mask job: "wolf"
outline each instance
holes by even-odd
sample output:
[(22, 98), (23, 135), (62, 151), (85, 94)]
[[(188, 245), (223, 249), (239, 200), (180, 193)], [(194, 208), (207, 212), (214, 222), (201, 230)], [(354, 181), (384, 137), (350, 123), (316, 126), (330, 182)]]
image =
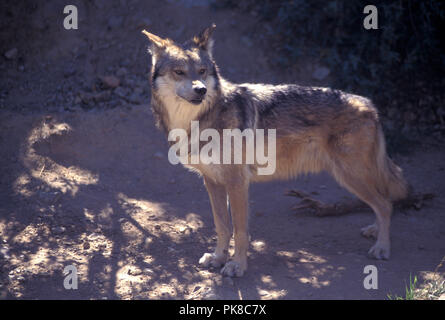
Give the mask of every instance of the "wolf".
[[(364, 97), (329, 88), (300, 86), (295, 84), (272, 85), (243, 83), (236, 84), (222, 78), (213, 57), (213, 24), (186, 42), (179, 43), (167, 38), (162, 38), (147, 31), (142, 31), (150, 40), (151, 66), (151, 107), (158, 127), (167, 134), (174, 129), (183, 129), (190, 134), (191, 121), (199, 121), (200, 129), (211, 128), (221, 131), (226, 128), (233, 129), (276, 129), (276, 169), (272, 175), (258, 175), (258, 164), (187, 164), (186, 166), (202, 175), (210, 200), (217, 237), (217, 243), (214, 252), (204, 254), (198, 262), (204, 266), (222, 267), (221, 272), (224, 276), (241, 277), (247, 269), (247, 256), (249, 244), (248, 221), (248, 192), (250, 183), (278, 179), (289, 179), (305, 173), (316, 173), (324, 170), (330, 173), (337, 182), (370, 206), (376, 214), (376, 222), (362, 229), (362, 235), (378, 239), (368, 252), (369, 256), (378, 259), (388, 259), (390, 255), (390, 221), (393, 202), (407, 196), (407, 184), (400, 169), (387, 155), (384, 136), (376, 108), (370, 100)], [(234, 240), (234, 254), (229, 261), (228, 247), (233, 233)]]

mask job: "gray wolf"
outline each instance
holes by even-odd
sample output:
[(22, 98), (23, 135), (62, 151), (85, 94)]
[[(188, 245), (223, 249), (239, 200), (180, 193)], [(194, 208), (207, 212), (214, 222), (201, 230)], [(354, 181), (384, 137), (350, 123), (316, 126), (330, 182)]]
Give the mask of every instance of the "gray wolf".
[[(388, 259), (390, 255), (390, 219), (392, 211), (392, 202), (407, 196), (407, 186), (400, 168), (387, 156), (384, 137), (376, 109), (369, 99), (329, 88), (305, 87), (297, 85), (235, 84), (228, 81), (221, 76), (212, 55), (213, 43), (212, 35), (214, 24), (183, 44), (143, 31), (151, 43), (150, 51), (152, 55), (151, 86), (152, 91), (151, 106), (159, 128), (166, 133), (175, 128), (180, 128), (190, 132), (190, 121), (199, 121), (200, 129), (209, 128), (220, 130), (228, 128), (276, 129), (276, 169), (273, 175), (257, 175), (258, 164), (194, 164), (186, 166), (202, 175), (209, 196), (217, 235), (217, 244), (214, 252), (204, 254), (198, 262), (205, 266), (222, 267), (221, 273), (228, 276), (242, 276), (247, 268), (247, 253), (249, 244), (248, 225), (248, 189), (251, 182), (291, 178), (303, 173), (315, 173), (324, 170), (330, 173), (338, 183), (369, 205), (377, 215), (375, 223), (362, 229), (362, 235), (378, 238), (367, 254), (377, 259)], [(228, 249), (231, 236), (230, 215), (232, 219), (235, 246), (233, 258), (229, 262)]]

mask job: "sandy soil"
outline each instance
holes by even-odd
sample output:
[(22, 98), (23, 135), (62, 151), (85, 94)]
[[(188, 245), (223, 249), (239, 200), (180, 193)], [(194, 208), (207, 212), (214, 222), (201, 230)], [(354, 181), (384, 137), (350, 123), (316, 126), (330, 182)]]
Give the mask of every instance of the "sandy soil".
[[(365, 255), (373, 242), (360, 236), (359, 229), (373, 222), (373, 212), (365, 211), (339, 216), (320, 218), (311, 213), (292, 210), (298, 199), (283, 195), (290, 189), (302, 190), (327, 203), (353, 198), (327, 175), (308, 176), (292, 181), (252, 185), (251, 192), (249, 270), (242, 278), (224, 278), (215, 270), (198, 267), (197, 262), (203, 253), (213, 249), (216, 241), (209, 201), (201, 180), (197, 175), (168, 162), (166, 139), (154, 126), (149, 104), (147, 43), (140, 33), (141, 28), (183, 40), (213, 21), (217, 24), (215, 55), (224, 75), (233, 81), (319, 83), (309, 77), (307, 72), (293, 75), (292, 70), (274, 70), (267, 61), (273, 53), (264, 54), (267, 35), (257, 31), (268, 28), (255, 22), (255, 17), (227, 10), (213, 11), (204, 0), (193, 6), (190, 1), (120, 1), (94, 2), (90, 5), (77, 1), (81, 18), (78, 31), (62, 30), (63, 1), (50, 1), (30, 12), (29, 31), (11, 23), (14, 35), (8, 32), (9, 42), (1, 45), (2, 53), (14, 47), (19, 48), (15, 59), (0, 58), (0, 69), (6, 76), (1, 79), (0, 112), (0, 298), (57, 299), (385, 299), (388, 294), (403, 294), (410, 275), (417, 275), (422, 283), (430, 279), (445, 253), (445, 144), (416, 143), (409, 154), (394, 156), (395, 160), (404, 170), (407, 178), (417, 192), (434, 193), (435, 198), (410, 209), (395, 211), (392, 222), (392, 258), (388, 261), (373, 261)], [(378, 267), (378, 290), (367, 290), (363, 288), (364, 267), (371, 264)], [(63, 270), (66, 265), (75, 265), (79, 273), (78, 290), (65, 290)], [(105, 88), (97, 81), (101, 75), (115, 75), (120, 81), (118, 88)], [(28, 31), (29, 41), (23, 40)]]

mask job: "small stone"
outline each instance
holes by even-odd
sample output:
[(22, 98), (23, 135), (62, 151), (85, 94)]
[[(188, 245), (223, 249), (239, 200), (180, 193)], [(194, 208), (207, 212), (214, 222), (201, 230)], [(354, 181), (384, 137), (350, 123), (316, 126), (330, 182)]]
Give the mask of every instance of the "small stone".
[(156, 225), (154, 226), (155, 230), (160, 230), (161, 228), (161, 226), (160, 225)]
[(152, 269), (148, 268), (144, 268), (143, 271), (144, 274), (154, 274), (154, 271)]
[(16, 58), (18, 54), (18, 50), (17, 48), (13, 48), (4, 53), (4, 55), (7, 59), (12, 60)]
[(83, 249), (86, 250), (90, 249), (90, 243), (87, 241), (86, 240), (83, 244)]
[(317, 67), (314, 71), (312, 75), (313, 78), (320, 81), (324, 79), (330, 74), (330, 70), (328, 68), (324, 67)]
[(445, 300), (445, 293), (444, 293), (440, 295), (438, 299), (439, 300)]
[(52, 229), (53, 233), (57, 234), (61, 234), (65, 232), (66, 230), (66, 228), (62, 226), (57, 226), (59, 227), (56, 227)]
[(120, 80), (116, 77), (112, 75), (107, 75), (109, 76), (104, 76), (100, 77), (101, 80), (104, 85), (109, 88), (117, 88), (120, 84)]

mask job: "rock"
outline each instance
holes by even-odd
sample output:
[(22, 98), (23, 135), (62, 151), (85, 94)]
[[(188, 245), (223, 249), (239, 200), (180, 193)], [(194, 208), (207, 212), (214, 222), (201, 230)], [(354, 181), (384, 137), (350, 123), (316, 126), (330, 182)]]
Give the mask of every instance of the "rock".
[(154, 271), (152, 269), (148, 268), (144, 268), (143, 273), (146, 274), (151, 274), (149, 275), (154, 274)]
[(100, 79), (105, 86), (109, 88), (114, 88), (112, 89), (119, 87), (120, 83), (120, 79), (112, 75), (107, 75), (109, 76), (104, 76), (100, 77)]
[(13, 48), (9, 50), (4, 53), (4, 55), (7, 59), (12, 60), (16, 58), (18, 54), (18, 50), (17, 48)]
[(444, 293), (442, 294), (440, 295), (442, 296), (439, 296), (438, 300), (445, 300), (445, 293)]
[(59, 226), (54, 228), (53, 227), (52, 232), (55, 234), (61, 234), (65, 232), (66, 230), (66, 228), (62, 226)]
[(312, 77), (315, 79), (320, 81), (325, 79), (330, 73), (330, 71), (328, 68), (324, 67), (316, 67), (313, 73), (312, 72)]

